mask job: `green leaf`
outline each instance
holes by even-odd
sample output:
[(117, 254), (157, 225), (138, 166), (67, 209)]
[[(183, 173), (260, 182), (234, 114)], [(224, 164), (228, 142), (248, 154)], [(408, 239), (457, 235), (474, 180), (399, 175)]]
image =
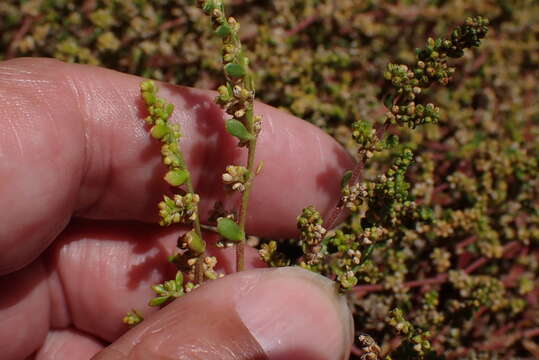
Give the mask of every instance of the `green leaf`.
[(347, 185), (351, 178), (353, 173), (351, 170), (347, 170), (343, 175), (341, 182), (341, 188), (343, 188)]
[(150, 300), (149, 305), (152, 306), (159, 306), (163, 304), (169, 300), (170, 298), (170, 296), (164, 296), (160, 297), (156, 297)]
[[(183, 240), (188, 246), (190, 250), (197, 254), (201, 254), (204, 253), (205, 249), (205, 243), (196, 232), (195, 230), (191, 230), (184, 235), (184, 239)], [(183, 284), (183, 279), (182, 282)]]
[(153, 81), (149, 80), (144, 80), (146, 81), (141, 82), (140, 87), (141, 91), (146, 92), (154, 92), (157, 90), (155, 85)]
[(207, 13), (210, 13), (216, 6), (213, 0), (207, 0), (203, 3), (202, 7), (203, 11)]
[(164, 137), (168, 132), (169, 130), (167, 125), (161, 122), (162, 123), (158, 123), (151, 128), (151, 135), (156, 139), (160, 139)]
[(183, 273), (181, 271), (177, 271), (175, 278), (176, 283), (179, 287), (182, 291), (183, 289), (183, 281), (184, 283)]
[(237, 138), (242, 141), (246, 141), (254, 139), (254, 136), (251, 134), (249, 132), (243, 124), (243, 123), (239, 121), (234, 119), (231, 119), (226, 122), (226, 129), (229, 133)]
[(240, 228), (238, 224), (232, 220), (228, 218), (220, 218), (218, 220), (217, 229), (219, 234), (223, 237), (233, 242), (242, 242), (245, 238), (245, 234)]
[(155, 104), (157, 99), (155, 95), (155, 93), (143, 91), (142, 94), (142, 96), (144, 100), (147, 105), (151, 105)]
[(244, 67), (242, 65), (234, 63), (229, 63), (224, 66), (224, 68), (225, 72), (230, 76), (238, 78), (246, 75), (246, 71)]
[(190, 174), (186, 171), (188, 170), (179, 169), (175, 169), (167, 172), (164, 178), (170, 185), (175, 186), (180, 186), (184, 184), (187, 180)]
[(229, 35), (230, 34), (232, 29), (231, 28), (228, 24), (222, 24), (217, 28), (215, 32), (219, 37), (223, 38)]
[(161, 284), (156, 284), (158, 285), (154, 285), (150, 288), (157, 294), (161, 294), (165, 292), (165, 289), (163, 285)]
[(361, 260), (360, 265), (364, 264), (370, 257), (375, 249), (380, 247), (384, 245), (384, 243), (382, 243), (378, 242), (380, 243), (375, 243), (370, 245), (364, 253)]
[(394, 95), (390, 94), (386, 96), (383, 101), (387, 109), (391, 109), (393, 105)]
[(167, 119), (171, 116), (174, 110), (174, 105), (170, 103), (168, 103), (165, 107), (165, 115)]

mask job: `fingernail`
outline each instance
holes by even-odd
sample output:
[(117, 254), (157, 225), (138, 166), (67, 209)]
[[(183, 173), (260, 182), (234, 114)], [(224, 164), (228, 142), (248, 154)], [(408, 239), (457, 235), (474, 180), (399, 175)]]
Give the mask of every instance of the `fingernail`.
[(287, 267), (267, 271), (256, 282), (240, 295), (236, 309), (243, 322), (271, 360), (297, 359), (321, 359), (347, 359), (353, 339), (353, 320), (344, 296), (339, 296), (332, 281), (314, 273), (295, 267)]

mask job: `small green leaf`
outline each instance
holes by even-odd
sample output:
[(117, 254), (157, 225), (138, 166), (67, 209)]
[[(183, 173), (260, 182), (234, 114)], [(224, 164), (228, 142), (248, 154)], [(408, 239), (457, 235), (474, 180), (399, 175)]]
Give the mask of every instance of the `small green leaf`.
[(170, 103), (168, 103), (165, 107), (165, 117), (168, 119), (172, 114), (174, 110), (174, 105)]
[(180, 169), (176, 169), (168, 171), (164, 178), (170, 185), (175, 186), (180, 186), (184, 184), (187, 180), (189, 176), (188, 172), (186, 170)]
[(151, 128), (151, 135), (156, 139), (160, 139), (164, 137), (167, 134), (169, 130), (167, 125), (161, 122), (159, 123), (158, 123)]
[(223, 38), (229, 35), (230, 34), (232, 29), (231, 28), (228, 24), (222, 24), (217, 28), (215, 32), (219, 37)]
[(142, 94), (142, 96), (144, 100), (147, 105), (151, 105), (155, 104), (157, 99), (156, 98), (155, 93), (143, 91)]
[(239, 121), (234, 119), (231, 119), (226, 122), (226, 130), (232, 135), (238, 138), (239, 140), (244, 141), (252, 140), (254, 137), (253, 135), (249, 133), (249, 132), (243, 124), (243, 123)]
[(170, 296), (163, 296), (159, 297), (156, 297), (150, 300), (149, 305), (150, 306), (159, 306), (163, 304), (169, 300), (170, 298)]
[(349, 182), (351, 178), (353, 173), (351, 170), (347, 170), (343, 175), (341, 182), (341, 188), (344, 188)]
[(209, 13), (216, 7), (214, 1), (212, 0), (207, 0), (203, 3), (202, 7), (203, 11), (207, 13)]
[(183, 289), (183, 280), (184, 282), (183, 273), (181, 271), (177, 271), (175, 278), (176, 283), (179, 287), (182, 291)]
[(176, 207), (175, 206), (175, 202), (169, 197), (165, 195), (163, 196), (163, 200), (166, 206), (170, 208)]
[(179, 289), (177, 289), (177, 285), (175, 281), (176, 280), (168, 280), (164, 282), (164, 287), (166, 292), (171, 293), (175, 292)]
[(196, 232), (195, 230), (191, 230), (184, 235), (184, 237), (183, 241), (186, 243), (190, 250), (197, 254), (200, 254), (204, 253), (205, 249), (205, 243)]
[(146, 92), (154, 92), (157, 90), (155, 85), (153, 81), (149, 80), (144, 80), (146, 81), (141, 82), (140, 87), (141, 91)]
[(391, 109), (393, 105), (394, 95), (390, 94), (386, 96), (383, 101), (387, 109)]
[(373, 252), (375, 248), (379, 247), (383, 245), (382, 243), (376, 243), (369, 245), (369, 246), (363, 255), (361, 261), (359, 265), (361, 265), (365, 263), (369, 259)]
[(246, 75), (246, 71), (244, 67), (242, 65), (234, 63), (229, 63), (224, 66), (224, 68), (225, 72), (230, 76), (238, 78)]
[(165, 289), (163, 285), (161, 284), (156, 284), (158, 285), (154, 285), (150, 288), (157, 294), (161, 294), (165, 292)]
[(232, 220), (228, 218), (220, 218), (218, 220), (217, 229), (219, 234), (225, 238), (233, 242), (242, 242), (245, 238), (245, 234), (240, 228), (238, 224)]

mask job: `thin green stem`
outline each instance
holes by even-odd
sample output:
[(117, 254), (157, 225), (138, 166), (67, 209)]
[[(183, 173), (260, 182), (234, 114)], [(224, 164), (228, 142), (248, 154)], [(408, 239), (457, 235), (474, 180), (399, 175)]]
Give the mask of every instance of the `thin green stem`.
[[(202, 284), (204, 280), (203, 267), (203, 262), (206, 254), (204, 252), (198, 256), (195, 266), (195, 280), (194, 278), (196, 284)], [(202, 241), (204, 241), (201, 229), (199, 214), (199, 209), (197, 204), (194, 223), (194, 227), (195, 231)], [(194, 194), (194, 189), (191, 177), (191, 172), (188, 170), (188, 175), (186, 183), (186, 187), (188, 192)], [(186, 165), (185, 161), (182, 154), (180, 154), (180, 161), (182, 162), (183, 168), (188, 169)]]
[[(223, 0), (203, 0), (198, 3), (210, 17), (215, 31), (223, 39), (223, 61), (227, 83), (224, 92), (226, 93), (228, 89), (234, 88), (240, 94), (234, 94), (234, 107), (239, 104), (242, 109), (229, 112), (230, 93), (221, 101), (221, 105), (235, 119), (243, 124), (252, 137), (246, 144), (248, 149), (247, 172), (247, 178), (244, 184), (237, 223), (243, 235), (244, 234), (247, 215), (248, 203), (254, 177), (254, 164), (257, 133), (257, 119), (254, 115), (253, 105), (255, 93), (253, 77), (249, 67), (249, 62), (242, 49), (242, 45), (238, 33), (239, 25), (236, 19), (226, 16)], [(236, 246), (236, 271), (242, 271), (245, 267), (245, 234), (242, 239)], [(244, 93), (246, 89), (248, 96)]]
[[(254, 139), (249, 141), (248, 146), (248, 157), (247, 162), (248, 176), (242, 196), (240, 208), (240, 212), (239, 225), (244, 234), (247, 215), (248, 203), (254, 178), (254, 164), (257, 139), (255, 135)], [(245, 239), (243, 241), (236, 245), (236, 271), (242, 271), (245, 267), (244, 255)], [(250, 133), (254, 133), (254, 122), (253, 105), (251, 104), (248, 109), (246, 117), (247, 116), (248, 129)]]

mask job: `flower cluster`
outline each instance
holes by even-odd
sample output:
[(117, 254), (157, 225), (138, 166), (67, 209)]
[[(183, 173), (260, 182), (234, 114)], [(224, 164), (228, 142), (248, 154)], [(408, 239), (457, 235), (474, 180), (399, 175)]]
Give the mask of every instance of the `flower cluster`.
[(297, 227), (300, 233), (300, 241), (305, 257), (304, 262), (301, 266), (308, 267), (319, 264), (325, 254), (322, 245), (322, 241), (326, 234), (326, 230), (323, 226), (323, 220), (319, 212), (313, 207), (311, 206), (303, 209), (302, 213), (297, 219)]
[(222, 175), (222, 179), (225, 184), (230, 186), (231, 189), (235, 191), (242, 192), (245, 190), (245, 184), (248, 178), (249, 171), (243, 166), (233, 166), (231, 165), (226, 167), (226, 172)]
[(447, 57), (455, 58), (462, 57), (465, 49), (479, 46), (481, 40), (487, 33), (488, 20), (479, 16), (467, 18), (465, 23), (452, 32), (450, 39), (437, 39), (429, 38), (425, 47), (417, 50), (417, 62), (412, 69), (403, 64), (388, 64), (384, 76), (396, 90), (395, 94), (386, 98), (390, 112), (386, 113), (386, 122), (393, 124), (404, 124), (412, 128), (422, 124), (437, 123), (439, 119), (439, 108), (430, 103), (424, 105), (415, 103), (416, 97), (421, 94), (422, 90), (429, 87), (436, 82), (442, 85), (447, 85), (451, 76), (456, 69), (447, 65)]
[(358, 337), (358, 347), (363, 353), (360, 358), (360, 360), (379, 360), (381, 356), (381, 350), (379, 346), (378, 346), (373, 338), (367, 334), (360, 334)]
[(164, 194), (164, 200), (158, 204), (159, 214), (161, 218), (160, 223), (161, 226), (167, 226), (176, 223), (186, 223), (195, 221), (197, 218), (197, 211), (200, 198), (198, 194), (188, 193), (184, 195), (175, 194), (172, 199)]
[(389, 324), (395, 328), (398, 333), (404, 336), (405, 340), (397, 352), (394, 356), (402, 357), (406, 356), (411, 359), (423, 359), (428, 354), (432, 354), (431, 348), (431, 344), (429, 340), (430, 334), (428, 331), (424, 332), (416, 328), (404, 317), (404, 312), (399, 308), (395, 308), (390, 314), (388, 321)]
[[(194, 228), (181, 236), (178, 241), (178, 251), (169, 259), (178, 269), (175, 279), (165, 281), (161, 284), (157, 284), (151, 287), (157, 296), (149, 301), (149, 306), (161, 306), (200, 285), (204, 279), (214, 279), (218, 277), (213, 269), (216, 263), (215, 258), (205, 257), (205, 249), (206, 245), (202, 237), (198, 214), (199, 195), (194, 192), (190, 174), (183, 156), (179, 143), (181, 133), (179, 124), (169, 122), (174, 109), (173, 105), (158, 97), (158, 89), (153, 81), (145, 81), (140, 84), (141, 95), (147, 108), (148, 115), (145, 120), (150, 127), (150, 133), (152, 137), (162, 142), (161, 153), (164, 165), (169, 168), (163, 179), (173, 188), (180, 192), (171, 196), (164, 195), (163, 200), (158, 205), (161, 226), (167, 226), (177, 223), (192, 224)], [(122, 320), (132, 327), (144, 319), (134, 310)]]

